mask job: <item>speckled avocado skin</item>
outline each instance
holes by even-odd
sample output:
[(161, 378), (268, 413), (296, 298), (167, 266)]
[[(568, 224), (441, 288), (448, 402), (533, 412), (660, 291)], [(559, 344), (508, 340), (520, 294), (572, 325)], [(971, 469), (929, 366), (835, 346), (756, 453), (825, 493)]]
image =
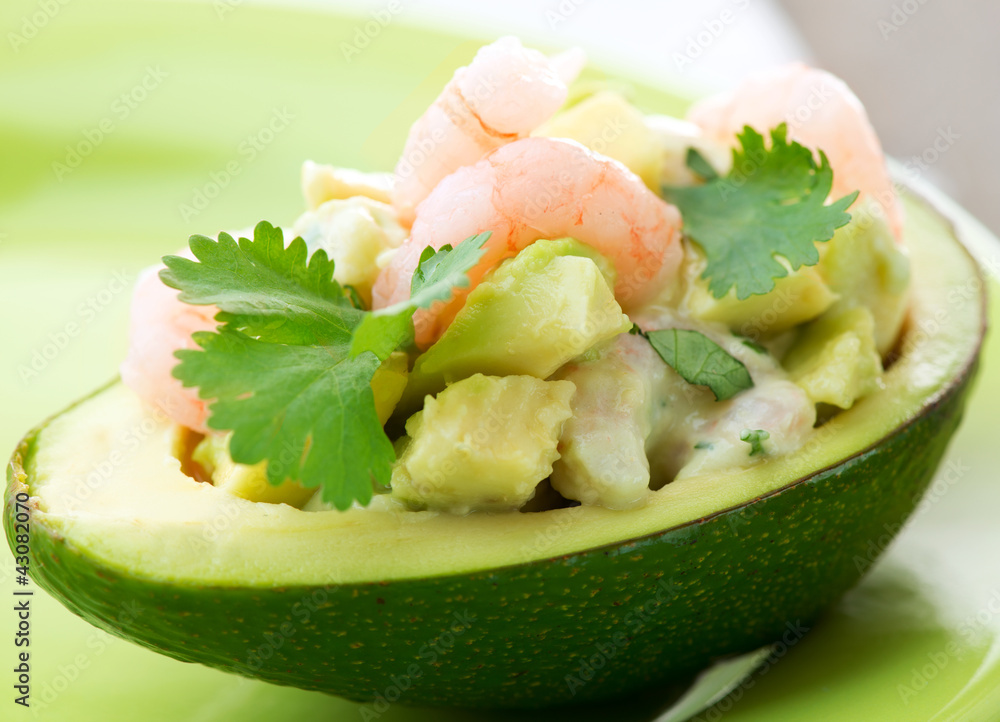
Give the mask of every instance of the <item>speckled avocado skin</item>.
[[(178, 659), (251, 675), (270, 682), (321, 691), (372, 703), (373, 714), (384, 702), (471, 707), (531, 707), (595, 701), (678, 680), (720, 657), (782, 639), (789, 644), (858, 579), (913, 510), (935, 470), (960, 419), (974, 370), (972, 366), (911, 422), (863, 452), (767, 496), (683, 526), (574, 555), (455, 576), (344, 586), (249, 589), (183, 586), (125, 576), (92, 560), (36, 520), (32, 520), (31, 573), (34, 580), (76, 613), (97, 626)], [(8, 469), (7, 520), (16, 494), (27, 489), (34, 434), (23, 441)], [(7, 525), (8, 540), (13, 548), (12, 525)]]

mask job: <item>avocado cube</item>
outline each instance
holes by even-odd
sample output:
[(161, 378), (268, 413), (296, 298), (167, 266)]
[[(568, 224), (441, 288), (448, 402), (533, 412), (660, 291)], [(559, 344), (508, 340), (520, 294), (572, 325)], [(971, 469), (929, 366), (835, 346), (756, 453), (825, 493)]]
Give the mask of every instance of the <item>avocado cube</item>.
[(844, 312), (827, 314), (804, 327), (783, 362), (792, 380), (805, 391), (813, 402), (830, 404), (845, 409), (850, 408), (856, 400), (880, 388), (883, 369), (876, 347), (875, 320), (867, 307), (859, 306)]
[(393, 498), (415, 508), (439, 510), (462, 514), (472, 511), (508, 511), (519, 508), (533, 496), (537, 485), (551, 474), (553, 462), (559, 457), (557, 446), (564, 424), (571, 414), (570, 402), (576, 388), (570, 381), (545, 381), (529, 376), (494, 377), (478, 374), (451, 385), (435, 398), (429, 397), (422, 411), (416, 413), (406, 423), (407, 437), (400, 446), (402, 453), (393, 471), (391, 482)]
[(418, 409), (425, 396), (440, 391), (445, 385), (479, 373), (498, 376), (529, 375), (543, 380), (572, 359), (630, 329), (633, 323), (622, 311), (613, 294), (614, 272), (609, 263), (588, 247), (571, 238), (551, 241), (537, 241), (503, 264), (470, 293), (464, 306), (440, 339), (416, 360), (401, 406), (407, 412)]
[(709, 289), (707, 281), (701, 277), (707, 262), (700, 250), (689, 244), (686, 249), (685, 258), (686, 305), (692, 316), (700, 320), (723, 323), (735, 333), (755, 339), (768, 338), (821, 315), (839, 298), (829, 287), (815, 267), (803, 266), (793, 271), (784, 259), (778, 258), (788, 272), (786, 276), (775, 279), (775, 288), (766, 294), (754, 295), (742, 300), (738, 299), (734, 287), (722, 298), (716, 298)]

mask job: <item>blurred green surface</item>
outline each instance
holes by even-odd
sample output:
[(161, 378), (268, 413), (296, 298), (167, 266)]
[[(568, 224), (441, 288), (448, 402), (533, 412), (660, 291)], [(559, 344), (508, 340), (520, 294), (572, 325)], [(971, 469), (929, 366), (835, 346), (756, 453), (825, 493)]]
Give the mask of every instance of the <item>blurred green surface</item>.
[[(367, 48), (344, 58), (369, 19), (247, 6), (235, 0), (188, 4), (102, 0), (72, 3), (5, 0), (0, 10), (0, 216), (0, 330), (5, 341), (0, 362), (0, 448), (10, 450), (26, 429), (113, 376), (126, 348), (127, 286), (139, 268), (184, 244), (187, 235), (245, 226), (263, 218), (286, 223), (301, 211), (297, 169), (304, 158), (367, 169), (390, 169), (409, 125), (479, 42), (407, 27), (405, 12), (369, 38)], [(992, 720), (1000, 717), (1000, 568), (999, 485), (994, 483), (1000, 450), (993, 438), (1000, 395), (1000, 346), (994, 337), (968, 417), (924, 506), (865, 582), (804, 638), (699, 720)], [(32, 618), (33, 710), (13, 705), (12, 672), (0, 674), (7, 697), (0, 699), (0, 719), (260, 721), (296, 717), (303, 720), (365, 719), (357, 706), (322, 695), (275, 687), (169, 659), (97, 631), (36, 590)], [(652, 720), (658, 705), (655, 696), (613, 710), (568, 711), (560, 717)], [(472, 720), (485, 715), (413, 710), (394, 704), (379, 720)], [(637, 85), (633, 97), (646, 109), (669, 113), (681, 107), (670, 95)], [(2, 554), (0, 594), (9, 599), (14, 586), (13, 560)], [(0, 637), (11, 640), (16, 621), (10, 605), (0, 615)], [(10, 640), (0, 654), (0, 669), (13, 668), (16, 650)], [(89, 141), (94, 148), (67, 172), (73, 148)], [(292, 117), (273, 137), (264, 130), (277, 113)], [(204, 208), (194, 208), (198, 193), (212, 193), (213, 182), (221, 187)]]

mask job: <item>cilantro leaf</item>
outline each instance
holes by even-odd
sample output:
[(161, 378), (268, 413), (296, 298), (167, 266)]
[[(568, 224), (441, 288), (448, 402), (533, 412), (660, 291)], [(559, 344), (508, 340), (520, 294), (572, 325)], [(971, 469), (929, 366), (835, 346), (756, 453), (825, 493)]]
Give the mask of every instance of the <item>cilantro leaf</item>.
[(180, 361), (172, 373), (187, 387), (198, 387), (200, 398), (211, 399), (209, 428), (233, 431), (229, 453), (237, 463), (254, 464), (266, 459), (268, 482), (277, 485), (288, 479), (322, 489), (322, 498), (342, 510), (356, 500), (366, 505), (372, 495), (372, 480), (387, 486), (396, 455), (376, 412), (371, 380), (383, 360), (413, 337), (412, 318), (415, 309), (449, 297), (454, 286), (469, 285), (466, 273), (479, 259), (488, 233), (472, 237), (455, 248), (438, 252), (431, 267), (423, 269), (421, 285), (411, 299), (375, 313), (358, 309), (333, 277), (334, 265), (321, 250), (309, 257), (303, 240), (296, 238), (285, 248), (282, 231), (264, 222), (256, 227), (253, 240), (221, 234), (217, 242), (203, 236), (192, 236), (191, 247), (197, 261), (169, 256), (161, 276), (188, 303), (220, 307), (218, 331), (196, 333), (193, 338), (200, 348), (175, 352)]
[(359, 292), (353, 285), (345, 284), (343, 287), (345, 294), (351, 306), (360, 310), (367, 310), (366, 305)]
[[(426, 296), (434, 300), (449, 300), (452, 288), (469, 286), (469, 279), (464, 273), (474, 266), (485, 252), (482, 248), (493, 232), (484, 232), (466, 239), (455, 250), (448, 243), (436, 252), (429, 246), (421, 253), (418, 265), (411, 282), (411, 300)], [(420, 306), (425, 307), (422, 300)]]
[(352, 349), (352, 355), (371, 349), (381, 358), (386, 358), (380, 353), (390, 346), (394, 348), (411, 344), (413, 335), (412, 317), (417, 308), (428, 308), (436, 301), (446, 301), (451, 297), (455, 288), (467, 287), (470, 283), (466, 272), (476, 264), (485, 252), (482, 247), (491, 235), (490, 231), (466, 238), (454, 249), (448, 244), (435, 252), (431, 247), (424, 248), (411, 282), (411, 297), (407, 300), (368, 314), (355, 331)]
[(787, 142), (787, 126), (782, 124), (770, 132), (771, 144), (767, 149), (763, 136), (747, 125), (738, 136), (742, 149), (734, 149), (732, 170), (724, 179), (711, 174), (689, 152), (688, 162), (693, 171), (707, 178), (704, 185), (689, 187), (663, 187), (663, 196), (677, 206), (683, 219), (685, 235), (700, 246), (708, 260), (703, 276), (715, 298), (722, 298), (735, 286), (738, 300), (773, 291), (776, 278), (787, 276), (788, 270), (775, 256), (783, 257), (793, 269), (818, 263), (819, 255), (815, 243), (829, 240), (836, 229), (848, 223), (851, 217), (846, 211), (856, 198), (857, 192), (825, 205), (832, 186), (833, 174), (825, 154), (820, 150), (818, 166), (811, 150), (793, 141)]
[(765, 430), (759, 430), (744, 429), (740, 435), (740, 440), (750, 444), (751, 448), (749, 456), (761, 455), (767, 453), (762, 443), (770, 438), (770, 434)]
[(224, 326), (217, 333), (201, 332), (194, 337), (202, 350), (184, 350), (176, 352), (181, 361), (175, 373), (186, 385), (198, 384), (201, 397), (214, 399), (208, 425), (217, 430), (235, 430), (230, 442), (230, 456), (239, 463), (252, 464), (267, 459), (267, 481), (275, 485), (292, 478), (307, 487), (322, 487), (322, 498), (339, 509), (347, 509), (355, 499), (365, 505), (372, 497), (372, 479), (387, 481), (396, 455), (376, 413), (370, 381), (381, 361), (371, 352), (349, 359), (346, 348), (277, 344), (260, 341)]
[(744, 364), (702, 333), (692, 330), (666, 329), (643, 333), (659, 356), (683, 378), (690, 384), (707, 386), (719, 401), (729, 399), (741, 391), (753, 387), (754, 383)]
[(180, 300), (195, 305), (216, 304), (222, 311), (216, 318), (230, 327), (273, 343), (324, 343), (349, 341), (352, 329), (361, 321), (361, 312), (354, 308), (341, 287), (333, 278), (333, 263), (321, 249), (307, 261), (307, 250), (304, 240), (296, 238), (285, 248), (282, 230), (262, 221), (254, 228), (254, 240), (243, 238), (238, 242), (226, 233), (220, 233), (218, 241), (199, 235), (190, 237), (189, 245), (197, 261), (177, 256), (168, 256), (163, 259), (168, 268), (159, 274), (165, 284), (181, 291)]

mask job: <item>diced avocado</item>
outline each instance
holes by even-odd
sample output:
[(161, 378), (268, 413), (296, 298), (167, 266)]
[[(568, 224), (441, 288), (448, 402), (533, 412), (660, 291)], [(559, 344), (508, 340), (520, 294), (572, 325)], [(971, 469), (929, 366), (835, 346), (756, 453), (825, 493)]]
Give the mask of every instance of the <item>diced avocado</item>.
[(755, 339), (771, 337), (824, 313), (838, 298), (814, 267), (803, 266), (793, 271), (784, 259), (777, 259), (788, 269), (788, 275), (775, 280), (775, 288), (767, 294), (754, 295), (739, 301), (733, 288), (721, 300), (714, 297), (702, 275), (706, 265), (705, 256), (692, 244), (686, 244), (685, 276), (687, 288), (684, 304), (692, 316), (700, 320), (724, 323), (735, 333)]
[(633, 508), (644, 504), (650, 493), (650, 467), (644, 447), (652, 429), (653, 405), (668, 368), (649, 346), (647, 341), (637, 336), (622, 335), (595, 360), (569, 364), (558, 372), (555, 377), (573, 382), (577, 390), (572, 403), (573, 416), (566, 423), (559, 445), (560, 458), (554, 463), (551, 479), (552, 486), (565, 497), (589, 505), (617, 509)]
[(408, 356), (403, 352), (394, 352), (380, 366), (374, 374), (370, 384), (374, 393), (376, 413), (383, 426), (391, 415), (400, 399), (407, 384), (408, 376)]
[(659, 190), (661, 162), (661, 147), (655, 134), (647, 125), (643, 114), (618, 93), (610, 90), (603, 90), (592, 95), (556, 115), (536, 129), (531, 135), (537, 136), (573, 139), (591, 149), (621, 162), (641, 178), (649, 188)]
[(824, 244), (820, 244), (821, 260), (816, 268), (829, 287), (841, 297), (830, 309), (830, 313), (836, 313), (860, 305), (869, 309), (874, 321), (875, 344), (879, 354), (885, 356), (893, 347), (904, 321), (909, 300), (910, 262), (905, 249), (898, 244), (888, 226), (872, 202), (867, 201), (852, 209), (852, 222), (837, 230), (832, 239)]
[(569, 381), (545, 381), (529, 376), (492, 377), (477, 374), (450, 386), (435, 398), (428, 398), (423, 410), (413, 415), (405, 426), (410, 440), (401, 445), (402, 453), (393, 471), (391, 483), (393, 498), (413, 507), (463, 514), (473, 511), (508, 511), (519, 508), (534, 495), (535, 487), (552, 472), (552, 463), (558, 458), (557, 445), (564, 424), (571, 414), (570, 401), (576, 389)]
[(233, 495), (250, 501), (290, 505), (298, 508), (307, 502), (317, 490), (304, 487), (294, 481), (286, 481), (276, 486), (269, 483), (266, 476), (267, 461), (251, 465), (240, 464), (233, 461), (228, 451), (230, 434), (212, 434), (205, 437), (195, 448), (191, 456), (210, 476), (213, 485)]
[(390, 203), (393, 178), (392, 173), (369, 173), (351, 169), (318, 164), (312, 161), (305, 161), (302, 166), (301, 177), (302, 192), (309, 210), (315, 210), (324, 203), (330, 200), (341, 200), (358, 196), (363, 196), (385, 204)]
[(346, 199), (326, 201), (317, 208), (302, 215), (295, 223), (292, 229), (293, 234), (303, 237), (311, 253), (322, 248), (335, 263), (334, 278), (341, 284), (353, 286), (367, 305), (371, 302), (371, 287), (381, 270), (378, 259), (386, 250), (397, 248), (408, 235), (391, 206), (364, 196), (357, 196)]
[(526, 260), (534, 258), (536, 264), (544, 259), (556, 256), (574, 256), (589, 259), (595, 263), (610, 289), (614, 289), (617, 279), (617, 272), (613, 263), (590, 246), (570, 237), (556, 239), (537, 241), (526, 249), (532, 251), (526, 256)]
[(614, 298), (611, 266), (588, 247), (571, 238), (551, 241), (537, 241), (503, 264), (470, 293), (463, 308), (439, 340), (416, 360), (400, 408), (405, 412), (418, 409), (425, 395), (435, 393), (450, 383), (478, 373), (500, 376), (521, 374), (545, 379), (570, 360), (579, 356), (592, 347), (630, 329), (632, 324)]
[(844, 409), (850, 408), (856, 400), (880, 388), (883, 369), (876, 347), (874, 318), (867, 307), (860, 306), (841, 312), (831, 312), (805, 326), (783, 362), (792, 380), (805, 391), (813, 402), (831, 404)]

